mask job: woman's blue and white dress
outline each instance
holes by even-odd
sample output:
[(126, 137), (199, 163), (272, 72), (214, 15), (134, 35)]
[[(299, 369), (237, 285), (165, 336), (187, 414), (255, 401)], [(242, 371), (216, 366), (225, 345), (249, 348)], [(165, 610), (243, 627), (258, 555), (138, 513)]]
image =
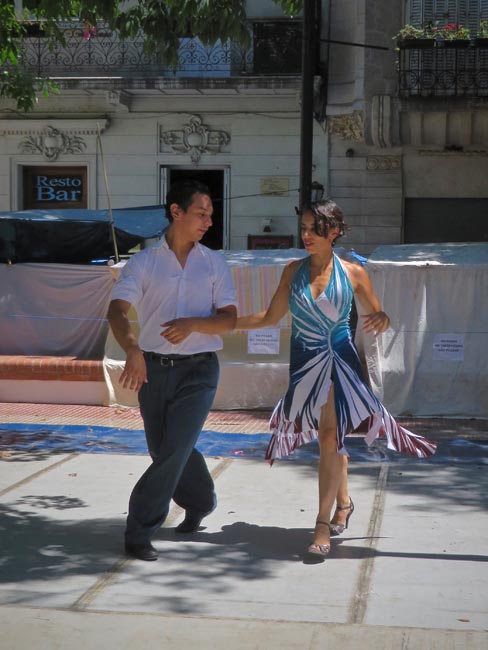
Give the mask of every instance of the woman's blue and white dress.
[(420, 457), (430, 456), (435, 452), (436, 444), (401, 427), (375, 396), (363, 378), (360, 360), (352, 339), (349, 324), (349, 318), (354, 292), (346, 271), (338, 257), (334, 254), (331, 276), (327, 288), (314, 300), (310, 285), (310, 257), (305, 258), (294, 275), (290, 289), (289, 307), (292, 317), (289, 387), (285, 395), (275, 408), (269, 424), (273, 434), (266, 453), (266, 459), (270, 461), (286, 456), (299, 446), (316, 439), (322, 406), (326, 404), (330, 387), (333, 381), (337, 424), (337, 448), (339, 453), (347, 454), (344, 444), (345, 436), (357, 428), (365, 420), (369, 420), (369, 430), (364, 439), (369, 446), (378, 436), (386, 436), (388, 448)]

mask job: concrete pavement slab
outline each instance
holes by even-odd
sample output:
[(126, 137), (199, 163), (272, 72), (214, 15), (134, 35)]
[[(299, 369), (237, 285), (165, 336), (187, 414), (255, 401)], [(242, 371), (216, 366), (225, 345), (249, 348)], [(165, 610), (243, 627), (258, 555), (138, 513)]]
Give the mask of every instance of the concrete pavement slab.
[(230, 618), (335, 622), (348, 622), (351, 615), (351, 604), (355, 601), (361, 551), (373, 504), (378, 467), (368, 466), (368, 471), (358, 477), (351, 475), (351, 491), (357, 495), (357, 516), (350, 521), (354, 536), (333, 540), (332, 556), (320, 565), (303, 564), (303, 555), (311, 539), (317, 511), (317, 472), (315, 464), (277, 463), (271, 470), (264, 462), (231, 460), (218, 480), (219, 508), (204, 521), (205, 530), (191, 536), (176, 536), (172, 530), (162, 529), (155, 539), (155, 545), (161, 553), (159, 562), (148, 564), (137, 562), (124, 567), (109, 586), (99, 591), (89, 608), (133, 611), (187, 614)]
[(74, 455), (63, 463), (55, 463), (28, 479), (16, 484), (3, 496), (0, 523), (2, 533), (2, 548), (0, 584), (0, 603), (18, 603), (56, 607), (71, 607), (107, 572), (120, 561), (123, 553), (123, 535), (129, 494), (134, 484), (149, 462), (148, 456), (105, 455)]
[(438, 467), (421, 463), (389, 467), (381, 535), (375, 552), (372, 585), (365, 622), (374, 625), (393, 625), (482, 630), (488, 628), (488, 604), (486, 589), (488, 582), (488, 565), (487, 546), (488, 532), (487, 497), (488, 477), (484, 468), (474, 466), (466, 467), (457, 465)]
[(0, 602), (65, 607), (69, 607), (97, 579), (101, 572), (108, 570), (119, 557), (127, 502), (130, 486), (148, 464), (147, 458), (135, 456), (103, 456), (73, 455), (66, 463), (58, 464), (9, 491), (2, 499), (1, 528), (9, 533), (3, 539), (1, 565)]
[(173, 616), (69, 611), (47, 609), (2, 607), (0, 611), (0, 628), (2, 636), (2, 650), (22, 650), (29, 647), (38, 650), (68, 649), (73, 650), (132, 650), (141, 648), (163, 648), (171, 650), (186, 650), (193, 647), (203, 650), (323, 650), (330, 649), (357, 650), (486, 650), (486, 635), (481, 632), (472, 632), (358, 625), (303, 623), (280, 621), (260, 621)]
[(64, 463), (68, 459), (72, 458), (76, 454), (59, 454), (41, 453), (36, 455), (21, 453), (9, 453), (7, 458), (2, 459), (7, 462), (1, 462), (0, 483), (0, 496), (11, 490), (13, 487), (21, 482), (31, 480), (39, 473), (49, 471), (53, 466)]

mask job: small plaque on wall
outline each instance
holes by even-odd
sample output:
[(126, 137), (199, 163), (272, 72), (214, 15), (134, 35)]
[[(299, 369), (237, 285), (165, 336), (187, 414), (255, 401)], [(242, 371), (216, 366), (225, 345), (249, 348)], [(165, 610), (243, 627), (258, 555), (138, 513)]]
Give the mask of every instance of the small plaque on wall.
[(289, 177), (272, 176), (270, 177), (265, 177), (261, 178), (260, 184), (260, 188), (261, 194), (270, 195), (283, 195), (288, 193), (289, 189)]
[(251, 250), (276, 249), (287, 249), (293, 247), (293, 235), (248, 235), (248, 249)]

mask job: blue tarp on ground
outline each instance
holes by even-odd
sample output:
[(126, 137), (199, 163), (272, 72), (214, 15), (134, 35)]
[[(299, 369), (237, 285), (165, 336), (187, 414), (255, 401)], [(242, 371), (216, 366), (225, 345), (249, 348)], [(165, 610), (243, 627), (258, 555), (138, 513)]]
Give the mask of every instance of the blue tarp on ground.
[[(0, 428), (0, 452), (19, 453), (101, 453), (148, 454), (143, 430), (129, 430), (117, 427), (109, 427), (90, 425), (29, 424), (23, 423), (1, 423)], [(353, 436), (346, 440), (347, 449), (352, 461), (362, 462), (423, 463), (445, 464), (447, 463), (483, 465), (488, 464), (488, 446), (485, 441), (473, 441), (458, 439), (441, 442), (435, 455), (427, 459), (419, 459), (387, 449), (385, 439), (377, 440), (371, 447), (367, 446), (362, 438)], [(269, 433), (246, 434), (242, 433), (227, 433), (203, 430), (197, 443), (197, 447), (205, 456), (236, 457), (246, 459), (260, 459), (265, 465), (264, 456), (270, 437)], [(317, 461), (319, 457), (319, 449), (316, 441), (298, 448), (291, 456), (282, 460), (308, 463)]]
[[(74, 210), (31, 210), (12, 212), (0, 212), (0, 263), (40, 262), (84, 264), (96, 259), (107, 259), (114, 255), (109, 210)], [(164, 206), (112, 210), (118, 250), (119, 254), (126, 254), (132, 248), (144, 240), (159, 237), (168, 224), (165, 214)]]

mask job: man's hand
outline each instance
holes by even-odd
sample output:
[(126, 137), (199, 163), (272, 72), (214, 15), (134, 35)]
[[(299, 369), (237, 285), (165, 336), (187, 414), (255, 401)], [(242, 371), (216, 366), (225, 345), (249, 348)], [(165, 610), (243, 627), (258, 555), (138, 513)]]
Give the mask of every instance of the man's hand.
[(133, 346), (127, 352), (127, 357), (124, 369), (120, 378), (119, 382), (123, 388), (138, 392), (144, 383), (147, 383), (147, 373), (145, 360), (142, 351), (138, 346)]
[(390, 325), (390, 320), (386, 313), (382, 311), (378, 311), (372, 313), (360, 316), (363, 324), (363, 328), (366, 333), (374, 333), (376, 336), (382, 333), (388, 329)]
[(192, 332), (193, 330), (194, 319), (190, 318), (179, 318), (161, 324), (161, 327), (166, 328), (161, 333), (162, 336), (172, 344), (178, 344), (185, 340)]

